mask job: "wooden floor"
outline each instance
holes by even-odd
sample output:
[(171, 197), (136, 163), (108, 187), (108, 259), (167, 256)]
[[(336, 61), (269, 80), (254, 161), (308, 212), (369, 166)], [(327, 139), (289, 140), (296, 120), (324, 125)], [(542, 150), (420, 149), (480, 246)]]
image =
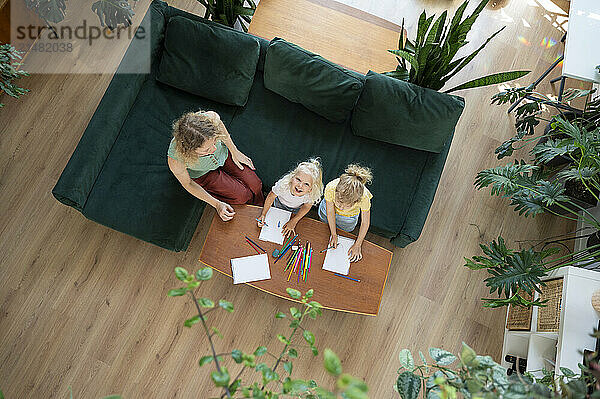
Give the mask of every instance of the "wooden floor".
[[(180, 265), (194, 270), (212, 212), (206, 211), (187, 253), (172, 253), (86, 220), (80, 213), (55, 201), (50, 193), (109, 83), (110, 75), (35, 75), (22, 82), (33, 92), (17, 101), (3, 97), (6, 107), (0, 111), (0, 340), (0, 387), (8, 398), (67, 398), (70, 385), (76, 398), (94, 398), (117, 392), (128, 398), (208, 398), (211, 392), (208, 369), (199, 370), (197, 360), (209, 350), (199, 328), (185, 329), (182, 322), (194, 312), (186, 299), (165, 297), (168, 290), (178, 285), (171, 270)], [(396, 249), (378, 318), (327, 311), (317, 322), (310, 321), (307, 327), (316, 333), (318, 348), (330, 347), (340, 355), (345, 371), (367, 380), (372, 398), (396, 398), (392, 388), (398, 365), (397, 354), (403, 347), (417, 350), (435, 346), (457, 351), (462, 341), (498, 360), (502, 345), (504, 310), (484, 310), (479, 299), (488, 294), (482, 282), (485, 273), (472, 272), (463, 267), (463, 257), (478, 254), (478, 245), (501, 234), (512, 240), (541, 238), (573, 228), (554, 219), (541, 217), (529, 221), (517, 216), (504, 201), (474, 189), (472, 183), (478, 170), (499, 164), (492, 151), (514, 132), (506, 109), (489, 105), (489, 99), (498, 87), (463, 92), (467, 105), (458, 127), (435, 200), (420, 240), (405, 249)], [(470, 38), (476, 46), (500, 23), (508, 27), (456, 80), (463, 81), (483, 74), (515, 68), (531, 68), (537, 76), (562, 52), (562, 44), (548, 45), (562, 36), (560, 14), (549, 0), (497, 1), (484, 12)], [(235, 314), (213, 312), (210, 323), (223, 332), (222, 348), (251, 351), (262, 343), (277, 351), (280, 345), (275, 336), (287, 330), (287, 323), (273, 318), (277, 310), (285, 310), (291, 303), (245, 286), (233, 286), (228, 278), (218, 275), (201, 287), (201, 295), (216, 299), (225, 298), (235, 303)], [(294, 376), (330, 383), (320, 364), (304, 349), (294, 367)], [(455, 7), (459, 2), (414, 0), (401, 2), (411, 19), (423, 8)], [(200, 12), (195, 0), (180, 0), (172, 5)], [(138, 0), (135, 12), (141, 17), (150, 1)], [(106, 57), (120, 57), (124, 49), (115, 47)], [(547, 83), (540, 90), (551, 93)], [(389, 8), (397, 13), (393, 0)]]

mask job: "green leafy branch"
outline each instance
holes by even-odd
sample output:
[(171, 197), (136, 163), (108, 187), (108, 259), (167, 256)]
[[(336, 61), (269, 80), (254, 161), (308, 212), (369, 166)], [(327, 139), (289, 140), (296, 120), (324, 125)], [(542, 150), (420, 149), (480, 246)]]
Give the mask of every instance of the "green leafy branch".
[[(211, 372), (211, 379), (216, 387), (222, 389), (221, 398), (232, 398), (237, 392), (247, 398), (271, 399), (288, 397), (299, 398), (319, 398), (324, 399), (337, 398), (338, 393), (349, 399), (367, 399), (367, 386), (363, 381), (349, 375), (341, 373), (341, 363), (333, 351), (326, 349), (324, 355), (324, 367), (332, 375), (337, 377), (336, 388), (333, 392), (320, 387), (314, 380), (292, 379), (293, 359), (298, 357), (295, 341), (301, 330), (304, 340), (310, 348), (314, 357), (320, 353), (315, 345), (315, 335), (303, 325), (307, 318), (314, 319), (323, 314), (321, 304), (311, 299), (314, 293), (311, 288), (304, 295), (298, 290), (287, 288), (288, 295), (302, 304), (302, 308), (290, 307), (289, 316), (291, 320), (289, 326), (291, 330), (288, 336), (278, 334), (277, 339), (284, 345), (278, 356), (273, 354), (264, 346), (259, 346), (253, 353), (247, 353), (237, 349), (224, 353), (217, 353), (214, 340), (214, 336), (223, 337), (215, 327), (208, 328), (207, 315), (219, 307), (229, 312), (234, 312), (233, 304), (223, 299), (219, 300), (217, 305), (213, 300), (203, 297), (197, 298), (195, 291), (202, 281), (209, 280), (213, 274), (212, 268), (205, 267), (192, 274), (182, 267), (175, 267), (175, 274), (178, 279), (185, 283), (184, 287), (169, 290), (167, 295), (172, 297), (189, 294), (195, 304), (197, 314), (185, 321), (183, 326), (190, 327), (201, 322), (211, 349), (211, 354), (201, 357), (199, 363), (200, 367), (214, 362), (215, 370)], [(254, 370), (262, 375), (262, 384), (256, 382), (245, 387), (241, 376), (248, 370)], [(241, 365), (239, 372), (232, 379), (228, 369), (224, 365), (224, 359), (229, 356), (237, 364)], [(269, 367), (266, 362), (257, 362), (258, 357), (268, 355), (275, 359), (273, 366)], [(277, 312), (275, 319), (283, 319), (288, 317), (287, 313)], [(281, 364), (287, 376), (281, 378), (278, 368)]]
[(588, 260), (600, 255), (600, 244), (582, 250), (558, 257), (553, 256), (559, 252), (558, 248), (550, 247), (537, 251), (533, 248), (517, 251), (507, 248), (504, 240), (501, 236), (487, 245), (481, 244), (480, 247), (484, 255), (471, 258), (464, 258), (466, 262), (465, 266), (472, 270), (486, 270), (490, 276), (483, 281), (490, 290), (490, 294), (497, 293), (498, 298), (482, 298), (485, 307), (494, 308), (511, 305), (524, 307), (539, 306), (545, 306), (546, 300), (533, 299), (536, 292), (541, 293), (540, 287), (545, 285), (542, 279), (548, 276), (553, 270)]
[[(13, 82), (23, 77), (29, 76), (28, 72), (18, 69), (22, 65), (21, 61), (23, 52), (16, 50), (15, 47), (9, 44), (2, 44), (0, 47), (0, 90), (12, 97), (18, 98), (30, 91), (20, 87)], [(4, 106), (4, 104), (0, 103), (0, 108)]]

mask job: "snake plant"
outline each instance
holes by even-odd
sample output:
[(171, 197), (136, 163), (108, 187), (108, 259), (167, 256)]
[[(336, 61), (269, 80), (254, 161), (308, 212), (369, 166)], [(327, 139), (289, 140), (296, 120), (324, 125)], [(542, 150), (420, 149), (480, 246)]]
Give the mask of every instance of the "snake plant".
[[(424, 10), (418, 21), (416, 38), (414, 42), (407, 39), (404, 34), (404, 20), (402, 24), (398, 49), (388, 51), (396, 56), (398, 63), (396, 70), (384, 73), (385, 75), (438, 91), (453, 77), (474, 59), (489, 42), (506, 27), (501, 28), (493, 34), (478, 48), (470, 54), (462, 57), (456, 58), (458, 51), (467, 44), (467, 35), (481, 12), (489, 0), (482, 0), (472, 14), (463, 19), (464, 12), (470, 0), (465, 0), (458, 8), (451, 21), (447, 22), (448, 12), (444, 11), (434, 22), (435, 15), (428, 16)], [(459, 90), (497, 84), (516, 79), (526, 75), (531, 71), (518, 70), (492, 74), (469, 81), (445, 91), (447, 93)]]

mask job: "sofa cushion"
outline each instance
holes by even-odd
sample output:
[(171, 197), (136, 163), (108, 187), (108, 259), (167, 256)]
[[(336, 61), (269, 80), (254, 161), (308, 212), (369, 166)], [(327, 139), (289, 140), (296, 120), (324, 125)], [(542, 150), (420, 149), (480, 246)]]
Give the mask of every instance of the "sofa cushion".
[(354, 134), (384, 142), (436, 153), (440, 153), (452, 135), (464, 107), (464, 99), (457, 96), (445, 94), (370, 71), (366, 76), (365, 86), (352, 115), (351, 125)]
[(252, 84), (258, 61), (260, 48), (258, 40), (252, 36), (223, 27), (219, 27), (188, 19), (179, 15), (170, 19), (166, 31), (163, 55), (160, 65), (157, 79), (162, 82), (191, 93), (226, 104), (242, 106), (246, 104), (249, 91)]
[(351, 111), (355, 105), (363, 86), (362, 75), (350, 71), (296, 45), (275, 37), (271, 42), (267, 51), (264, 68), (264, 77), (265, 87), (293, 102), (301, 104), (310, 110), (334, 122), (343, 122), (349, 118)]
[[(238, 110), (228, 128), (238, 148), (247, 155), (251, 157), (265, 189), (269, 190), (273, 184), (297, 163), (315, 156), (321, 157), (323, 168), (323, 180), (324, 184), (338, 177), (349, 163), (358, 162), (370, 167), (374, 175), (373, 184), (368, 187), (373, 194), (370, 231), (388, 238), (395, 237), (404, 225), (423, 171), (429, 167), (428, 162), (439, 155), (404, 147), (399, 147), (353, 135), (348, 122), (344, 124), (332, 122), (315, 114), (299, 104), (290, 102), (263, 86), (261, 76), (257, 73), (247, 106)], [(428, 203), (424, 201), (418, 206), (427, 207)]]

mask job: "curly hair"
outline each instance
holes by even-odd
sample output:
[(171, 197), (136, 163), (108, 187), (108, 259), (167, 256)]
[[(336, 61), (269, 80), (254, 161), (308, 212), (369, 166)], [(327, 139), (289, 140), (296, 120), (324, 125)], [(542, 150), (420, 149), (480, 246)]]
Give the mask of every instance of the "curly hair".
[(201, 110), (196, 112), (188, 112), (183, 115), (173, 123), (172, 129), (176, 147), (176, 151), (182, 158), (186, 164), (195, 162), (199, 157), (195, 150), (202, 146), (206, 140), (223, 137), (223, 133), (219, 129), (219, 125), (211, 118), (205, 112)]
[(289, 172), (280, 179), (284, 187), (290, 187), (293, 178), (297, 173), (302, 172), (312, 177), (312, 184), (309, 196), (314, 205), (321, 199), (323, 194), (322, 169), (319, 158), (312, 158), (307, 161), (302, 162), (297, 165), (296, 168)]
[(341, 175), (335, 191), (336, 200), (337, 199), (344, 204), (353, 205), (360, 201), (364, 193), (365, 185), (371, 183), (373, 176), (370, 169), (357, 164), (351, 164), (346, 167), (345, 172)]

